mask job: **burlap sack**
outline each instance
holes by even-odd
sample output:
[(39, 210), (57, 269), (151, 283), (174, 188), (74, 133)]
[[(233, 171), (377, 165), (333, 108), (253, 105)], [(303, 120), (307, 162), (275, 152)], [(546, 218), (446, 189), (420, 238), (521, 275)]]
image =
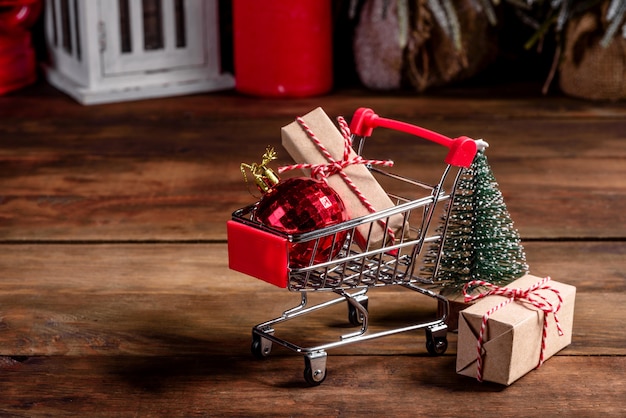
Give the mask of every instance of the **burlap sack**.
[(607, 26), (606, 17), (606, 4), (601, 10), (588, 12), (571, 20), (566, 27), (564, 49), (559, 70), (559, 84), (562, 91), (571, 96), (595, 100), (617, 100), (626, 98), (626, 40), (619, 32), (606, 48), (599, 45)]
[(361, 10), (355, 31), (354, 44), (354, 52), (357, 71), (362, 83), (367, 87), (380, 90), (388, 90), (409, 87), (421, 92), (429, 88), (444, 85), (454, 81), (459, 81), (475, 75), (495, 59), (497, 52), (497, 40), (494, 27), (490, 25), (484, 12), (477, 9), (471, 0), (460, 0), (454, 2), (461, 32), (461, 48), (456, 48), (454, 40), (449, 38), (438, 24), (428, 5), (428, 0), (411, 0), (407, 2), (408, 8), (402, 9), (403, 2), (382, 0), (366, 0)]

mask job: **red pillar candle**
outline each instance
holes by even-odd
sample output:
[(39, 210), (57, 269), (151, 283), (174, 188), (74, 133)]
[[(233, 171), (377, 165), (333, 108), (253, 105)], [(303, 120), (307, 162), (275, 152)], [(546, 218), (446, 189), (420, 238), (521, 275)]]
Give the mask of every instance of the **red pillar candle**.
[(242, 93), (267, 97), (302, 97), (318, 95), (326, 93), (332, 88), (332, 25), (331, 2), (327, 0), (233, 0), (234, 54), (236, 89)]

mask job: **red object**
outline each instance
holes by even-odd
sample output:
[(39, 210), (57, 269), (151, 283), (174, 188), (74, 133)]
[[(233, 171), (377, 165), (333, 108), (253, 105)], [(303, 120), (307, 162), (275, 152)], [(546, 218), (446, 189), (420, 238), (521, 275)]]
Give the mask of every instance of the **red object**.
[(283, 235), (263, 230), (258, 227), (232, 220), (227, 222), (229, 268), (262, 280), (285, 289), (288, 284), (288, 275), (290, 268), (308, 266), (312, 258), (316, 264), (326, 261), (337, 255), (347, 236), (347, 232), (340, 232), (334, 235), (325, 236), (317, 240), (301, 242), (290, 242), (287, 235), (311, 232), (324, 227), (334, 225), (347, 220), (345, 208), (339, 196), (325, 183), (308, 178), (291, 178), (280, 182), (267, 192), (257, 205), (255, 220), (285, 233)]
[(34, 23), (40, 14), (42, 3), (38, 0), (0, 0), (0, 95), (33, 83), (36, 79), (36, 55), (31, 43), (31, 36), (28, 30)]
[(229, 268), (267, 282), (282, 288), (286, 288), (288, 280), (288, 243), (287, 238), (264, 231), (239, 222), (229, 220), (227, 224), (227, 228), (229, 263)]
[(366, 108), (359, 108), (355, 113), (351, 122), (350, 128), (353, 134), (367, 137), (371, 136), (373, 129), (377, 127), (383, 127), (400, 131), (426, 139), (447, 147), (450, 149), (445, 161), (449, 164), (462, 167), (469, 168), (472, 163), (477, 151), (476, 141), (465, 136), (453, 139), (421, 127), (398, 121), (379, 117), (372, 109)]
[(236, 89), (243, 93), (267, 97), (302, 97), (318, 95), (326, 93), (332, 88), (332, 25), (331, 2), (327, 0), (269, 0), (259, 1), (233, 0), (234, 54)]
[[(346, 221), (348, 218), (344, 204), (338, 194), (329, 186), (325, 182), (308, 178), (291, 178), (280, 182), (263, 195), (256, 208), (255, 217), (258, 222), (277, 229), (288, 234), (299, 234), (310, 232)], [(304, 267), (310, 265), (312, 261), (316, 264), (328, 261), (338, 254), (348, 233), (344, 231), (334, 235), (324, 236), (318, 240), (314, 240), (298, 243), (291, 243), (289, 247), (289, 263), (291, 267)]]

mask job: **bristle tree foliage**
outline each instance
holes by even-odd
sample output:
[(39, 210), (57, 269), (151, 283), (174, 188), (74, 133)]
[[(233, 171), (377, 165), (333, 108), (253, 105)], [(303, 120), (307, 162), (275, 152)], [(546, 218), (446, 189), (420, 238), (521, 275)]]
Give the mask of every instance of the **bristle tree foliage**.
[[(422, 261), (422, 273), (431, 276), (443, 295), (460, 294), (464, 285), (473, 280), (481, 280), (498, 285), (504, 285), (520, 277), (528, 272), (528, 267), (518, 231), (515, 229), (501, 192), (483, 150), (479, 151), (471, 167), (462, 173), (454, 196), (443, 216), (442, 226), (438, 229), (444, 242), (434, 242), (427, 250)], [(447, 230), (443, 230), (447, 218)], [(439, 258), (438, 270), (434, 270)], [(440, 254), (440, 245), (444, 246)]]

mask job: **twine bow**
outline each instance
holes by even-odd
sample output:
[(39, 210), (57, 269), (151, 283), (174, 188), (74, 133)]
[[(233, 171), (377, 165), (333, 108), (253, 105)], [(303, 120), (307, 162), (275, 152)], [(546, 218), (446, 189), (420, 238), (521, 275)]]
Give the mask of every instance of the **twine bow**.
[[(328, 162), (324, 164), (308, 164), (304, 163), (285, 166), (278, 168), (278, 173), (280, 174), (286, 171), (296, 169), (310, 170), (311, 177), (328, 183), (327, 178), (335, 174), (339, 175), (367, 209), (373, 214), (376, 210), (366, 197), (352, 180), (345, 172), (344, 169), (349, 166), (358, 164), (373, 165), (381, 165), (387, 167), (393, 166), (393, 161), (389, 160), (375, 160), (365, 159), (358, 155), (354, 155), (351, 159), (350, 156), (352, 145), (351, 133), (347, 123), (343, 117), (338, 117), (338, 122), (341, 133), (344, 139), (344, 146), (342, 160), (336, 160), (330, 153), (324, 145), (301, 117), (295, 119)], [(392, 241), (395, 240), (394, 234), (386, 225), (383, 221), (379, 221), (387, 230)]]
[[(483, 315), (479, 335), (477, 341), (477, 380), (482, 382), (483, 368), (483, 342), (488, 319), (491, 315), (511, 302), (516, 301), (529, 304), (540, 310), (544, 313), (541, 347), (539, 361), (536, 367), (540, 367), (544, 361), (548, 325), (547, 318), (549, 313), (553, 313), (559, 336), (564, 335), (557, 314), (562, 305), (563, 300), (558, 290), (547, 284), (551, 280), (550, 277), (546, 277), (535, 284), (526, 289), (521, 289), (502, 287), (497, 286), (491, 283), (479, 280), (475, 280), (468, 283), (464, 286), (463, 291), (466, 304), (485, 297), (493, 295), (497, 295), (507, 297), (508, 299), (493, 307)], [(542, 290), (547, 290), (552, 292), (558, 297), (558, 303), (556, 306), (538, 292)], [(481, 286), (487, 288), (486, 291), (472, 296), (467, 292), (468, 288), (474, 286)]]

